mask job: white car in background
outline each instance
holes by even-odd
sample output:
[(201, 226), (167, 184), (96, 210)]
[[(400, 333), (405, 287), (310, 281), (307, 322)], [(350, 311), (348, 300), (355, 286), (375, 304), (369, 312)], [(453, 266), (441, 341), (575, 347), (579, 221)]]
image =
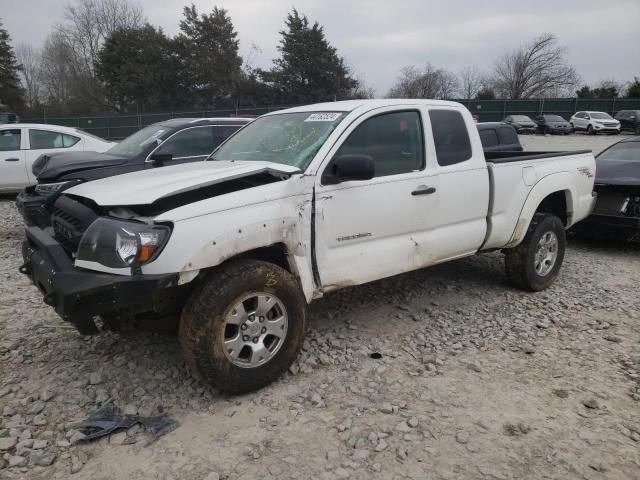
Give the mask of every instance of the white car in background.
[(605, 112), (589, 111), (580, 111), (582, 112), (577, 112), (571, 117), (570, 122), (574, 130), (582, 130), (591, 135), (599, 133), (619, 134), (621, 129), (621, 125), (619, 121), (615, 119)]
[(18, 192), (25, 187), (36, 183), (36, 179), (32, 172), (32, 166), (36, 159), (42, 154), (66, 151), (90, 151), (103, 152), (114, 146), (115, 142), (110, 142), (95, 136), (74, 128), (44, 124), (1, 124), (0, 129), (0, 193), (7, 193)]

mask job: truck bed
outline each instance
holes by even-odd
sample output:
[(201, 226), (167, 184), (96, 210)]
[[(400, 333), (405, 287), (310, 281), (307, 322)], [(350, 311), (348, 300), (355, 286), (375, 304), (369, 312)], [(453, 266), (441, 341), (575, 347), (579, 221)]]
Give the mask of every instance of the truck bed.
[(579, 151), (541, 152), (494, 152), (485, 154), (491, 185), (491, 193), (487, 217), (488, 231), (482, 249), (502, 248), (506, 246), (513, 246), (522, 239), (533, 213), (524, 211), (531, 194), (536, 206), (545, 198), (537, 198), (533, 188), (545, 184), (544, 191), (562, 191), (567, 201), (567, 209), (570, 213), (567, 227), (589, 214), (587, 210), (591, 204), (591, 195), (594, 173), (592, 152), (588, 149)]

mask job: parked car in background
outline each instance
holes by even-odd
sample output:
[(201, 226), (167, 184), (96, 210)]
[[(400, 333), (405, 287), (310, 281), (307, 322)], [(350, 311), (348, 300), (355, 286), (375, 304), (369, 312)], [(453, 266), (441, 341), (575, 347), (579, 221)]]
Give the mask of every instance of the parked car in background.
[(598, 195), (598, 199), (594, 211), (579, 227), (577, 231), (599, 236), (613, 237), (633, 241), (640, 242), (640, 137), (630, 137), (616, 143), (600, 153), (596, 158), (597, 170), (595, 182), (595, 190)]
[(538, 132), (544, 134), (562, 134), (566, 135), (572, 133), (573, 129), (570, 123), (560, 116), (558, 115), (547, 114), (537, 115), (535, 119), (538, 127)]
[(485, 122), (476, 124), (478, 129), (484, 152), (511, 151), (523, 151), (523, 147), (520, 143), (518, 136), (514, 127), (502, 122)]
[(42, 155), (33, 165), (33, 174), (37, 179), (37, 185), (29, 187), (17, 197), (16, 204), (27, 225), (36, 225), (45, 226), (49, 224), (50, 207), (60, 193), (74, 185), (98, 179), (146, 169), (204, 160), (220, 143), (251, 120), (243, 118), (180, 118), (157, 123), (143, 128), (103, 153), (91, 152), (72, 152), (61, 154)]
[(615, 115), (615, 119), (619, 121), (620, 123), (621, 130), (630, 131), (640, 136), (640, 110), (621, 110)]
[(20, 117), (14, 113), (5, 111), (0, 111), (0, 124), (14, 123), (18, 123), (20, 121)]
[(103, 152), (114, 146), (115, 142), (110, 142), (80, 130), (66, 127), (46, 124), (0, 124), (0, 192), (7, 193), (19, 192), (26, 186), (36, 184), (36, 179), (32, 171), (32, 166), (41, 155), (65, 152), (81, 152), (90, 151)]
[(537, 292), (550, 286), (559, 274), (566, 249), (565, 229), (587, 216), (592, 209), (595, 161), (591, 152), (484, 152), (471, 112), (458, 103), (434, 100), (385, 99), (344, 101), (302, 106), (263, 115), (223, 143), (207, 161), (108, 178), (70, 188), (56, 200), (51, 229), (27, 228), (22, 250), (24, 263), (20, 268), (40, 290), (46, 303), (82, 334), (98, 334), (97, 315), (106, 327), (116, 329), (142, 321), (179, 316), (179, 334), (183, 356), (193, 375), (228, 393), (242, 393), (265, 386), (286, 371), (300, 351), (305, 337), (307, 304), (326, 293), (487, 251), (504, 251), (507, 278), (518, 288)]
[(536, 133), (538, 129), (538, 125), (529, 117), (525, 115), (509, 115), (502, 121), (514, 127), (518, 134)]
[(580, 111), (582, 112), (577, 112), (571, 117), (570, 122), (571, 126), (576, 130), (586, 131), (589, 134), (605, 133), (612, 134), (620, 134), (621, 125), (619, 121), (615, 119), (605, 112), (589, 111)]

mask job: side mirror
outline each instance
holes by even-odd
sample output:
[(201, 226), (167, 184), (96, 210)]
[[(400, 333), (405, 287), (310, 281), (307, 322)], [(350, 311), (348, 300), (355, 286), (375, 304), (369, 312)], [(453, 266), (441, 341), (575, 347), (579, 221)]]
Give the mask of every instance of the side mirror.
[(155, 154), (150, 157), (152, 161), (154, 167), (163, 167), (166, 162), (170, 162), (172, 159), (172, 154), (168, 153), (170, 154)]
[(323, 183), (331, 184), (332, 183), (339, 183), (343, 181), (362, 181), (374, 178), (375, 174), (375, 167), (373, 158), (369, 155), (357, 154), (346, 154), (334, 159), (328, 169), (329, 171), (323, 175)]

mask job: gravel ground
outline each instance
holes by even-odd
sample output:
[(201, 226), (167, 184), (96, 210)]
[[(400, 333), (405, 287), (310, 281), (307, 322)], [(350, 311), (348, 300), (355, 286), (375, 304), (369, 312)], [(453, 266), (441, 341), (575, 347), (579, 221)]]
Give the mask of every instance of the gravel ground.
[[(310, 330), (300, 359), (280, 381), (258, 392), (240, 397), (224, 397), (192, 380), (183, 365), (175, 338), (140, 332), (82, 337), (63, 323), (17, 270), (20, 263), (21, 222), (11, 199), (1, 199), (0, 214), (0, 478), (59, 479), (68, 478), (187, 479), (371, 479), (640, 479), (640, 247), (572, 238), (559, 279), (549, 290), (535, 294), (520, 292), (507, 285), (500, 253), (486, 254), (333, 293), (310, 307)], [(149, 434), (137, 428), (88, 444), (79, 444), (74, 424), (109, 402), (127, 412), (148, 415), (164, 413), (181, 422), (179, 428), (151, 443)], [(572, 140), (572, 148), (601, 148), (615, 137), (526, 137), (527, 148), (555, 149)]]

